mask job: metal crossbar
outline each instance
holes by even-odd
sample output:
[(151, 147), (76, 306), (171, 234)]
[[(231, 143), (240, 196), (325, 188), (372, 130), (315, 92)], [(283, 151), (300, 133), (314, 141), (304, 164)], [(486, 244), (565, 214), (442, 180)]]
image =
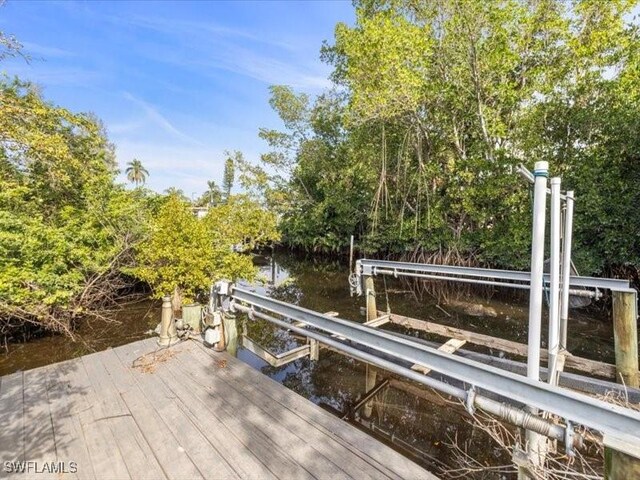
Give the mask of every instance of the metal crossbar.
[(487, 390), (510, 400), (553, 413), (565, 419), (599, 430), (606, 438), (625, 439), (626, 452), (639, 457), (640, 439), (640, 413), (574, 392), (531, 379), (484, 364), (442, 352), (409, 339), (347, 320), (327, 316), (317, 312), (259, 295), (233, 286), (230, 293), (231, 303), (240, 302), (248, 306), (246, 310), (267, 311), (293, 321), (299, 321), (308, 325), (401, 360), (424, 366), (475, 387)]
[[(356, 275), (376, 275), (413, 276), (424, 275), (424, 278), (460, 281), (469, 281), (473, 278), (473, 283), (529, 289), (531, 281), (530, 272), (482, 268), (401, 262), (367, 259), (361, 259), (356, 262)], [(629, 280), (579, 276), (570, 276), (570, 288), (587, 288), (626, 292), (630, 290)], [(542, 278), (546, 286), (550, 283), (550, 277), (548, 273)]]

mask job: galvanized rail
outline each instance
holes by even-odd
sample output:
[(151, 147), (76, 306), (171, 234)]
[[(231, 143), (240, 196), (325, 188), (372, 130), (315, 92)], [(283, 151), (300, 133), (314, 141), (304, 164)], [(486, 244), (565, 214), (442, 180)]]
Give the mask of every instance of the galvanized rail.
[[(466, 267), (430, 264), (390, 261), (370, 259), (361, 259), (356, 261), (355, 273), (359, 280), (363, 276), (387, 275), (453, 281), (521, 289), (530, 289), (531, 277), (530, 272), (472, 267)], [(607, 290), (625, 292), (632, 291), (628, 280), (581, 276), (570, 276), (570, 294), (575, 295), (582, 295), (595, 296), (594, 290)], [(550, 284), (550, 275), (546, 272), (542, 278), (546, 289)], [(358, 281), (356, 285), (356, 291), (360, 296), (362, 282)], [(593, 289), (594, 291), (588, 292), (579, 289)]]
[[(597, 430), (604, 434), (605, 444), (615, 444), (615, 448), (640, 459), (640, 414), (629, 409), (613, 405), (575, 392), (532, 380), (522, 376), (436, 350), (406, 338), (343, 319), (330, 317), (317, 312), (259, 295), (250, 291), (225, 284), (221, 289), (231, 301), (231, 308), (249, 313), (250, 318), (259, 317), (340, 349), (353, 349), (358, 357), (358, 351), (319, 333), (293, 326), (292, 321), (299, 321), (329, 334), (346, 338), (352, 342), (404, 361), (422, 365), (472, 386), (466, 394), (466, 404), (470, 409), (475, 405), (476, 388), (484, 389), (510, 400), (546, 411), (559, 416), (567, 421), (567, 425), (580, 424)], [(359, 353), (362, 359), (405, 376), (423, 384), (457, 396), (457, 388), (370, 354)], [(569, 441), (574, 429), (570, 428), (564, 430)], [(272, 314), (282, 317), (290, 321), (274, 318)]]

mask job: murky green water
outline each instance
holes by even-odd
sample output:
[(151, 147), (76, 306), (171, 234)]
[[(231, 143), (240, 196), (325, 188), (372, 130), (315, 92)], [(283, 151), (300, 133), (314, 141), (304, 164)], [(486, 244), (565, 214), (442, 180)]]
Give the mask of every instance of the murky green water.
[[(508, 455), (494, 448), (484, 432), (470, 425), (465, 411), (437, 396), (426, 394), (424, 399), (397, 387), (388, 389), (378, 397), (372, 418), (367, 423), (369, 432), (374, 432), (406, 453), (412, 454), (429, 469), (436, 471), (438, 465), (453, 465), (453, 451), (448, 444), (454, 440), (471, 454), (488, 465), (510, 464)], [(400, 314), (526, 343), (527, 333), (527, 297), (520, 292), (508, 292), (486, 289), (473, 291), (466, 287), (438, 284), (416, 287), (398, 279), (377, 277), (378, 308)], [(347, 279), (348, 269), (342, 262), (317, 259), (305, 259), (278, 253), (275, 258), (257, 257), (265, 283), (253, 287), (256, 291), (321, 312), (338, 311), (341, 318), (363, 322), (364, 298), (350, 297)], [(112, 324), (90, 323), (82, 327), (75, 342), (61, 336), (49, 336), (21, 344), (8, 345), (8, 352), (0, 353), (0, 375), (45, 365), (145, 338), (159, 321), (160, 307), (159, 302), (146, 301), (128, 306), (119, 313)], [(304, 358), (275, 369), (247, 350), (239, 348), (238, 357), (289, 388), (334, 412), (346, 412), (365, 392), (365, 364), (334, 352), (322, 349), (319, 362), (312, 362)], [(592, 311), (572, 311), (569, 327), (569, 349), (573, 354), (613, 363), (613, 327), (606, 314)], [(305, 342), (266, 322), (244, 320), (248, 334), (252, 339), (275, 353), (280, 353)], [(496, 316), (474, 316), (464, 313), (470, 305), (479, 305), (495, 310)], [(444, 341), (439, 338), (388, 324), (383, 327), (429, 340)]]
[(101, 321), (94, 321), (83, 324), (75, 334), (75, 341), (61, 335), (49, 335), (38, 338), (32, 339), (25, 343), (15, 343), (0, 347), (0, 376), (20, 370), (26, 370), (62, 361), (80, 356), (133, 342), (147, 337), (149, 331), (154, 329), (160, 321), (160, 302), (149, 300), (144, 300), (125, 306), (113, 316), (113, 321), (109, 323)]

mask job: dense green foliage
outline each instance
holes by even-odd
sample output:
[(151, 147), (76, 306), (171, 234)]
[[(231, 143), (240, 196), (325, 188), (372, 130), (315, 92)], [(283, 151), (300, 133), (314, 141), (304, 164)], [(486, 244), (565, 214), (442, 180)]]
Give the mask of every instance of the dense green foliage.
[(231, 197), (223, 204), (210, 208), (203, 220), (192, 214), (191, 205), (176, 195), (171, 195), (160, 208), (158, 213), (151, 221), (149, 237), (137, 247), (138, 266), (132, 269), (132, 273), (149, 283), (157, 296), (175, 294), (179, 298), (193, 300), (198, 291), (206, 291), (213, 280), (222, 279), (236, 280), (240, 278), (252, 280), (257, 273), (250, 257), (241, 254), (278, 239), (275, 216), (264, 210), (257, 204), (243, 197)]
[(121, 262), (126, 262), (129, 248), (144, 222), (143, 196), (139, 193), (128, 192), (114, 183), (116, 172), (112, 148), (97, 121), (88, 115), (76, 114), (45, 102), (32, 86), (16, 81), (0, 80), (0, 318), (32, 322), (63, 330), (69, 329), (68, 319), (76, 314), (82, 314), (93, 302), (103, 299), (101, 288)]
[[(180, 293), (190, 298), (219, 278), (253, 279), (256, 273), (250, 256), (244, 253), (279, 238), (275, 216), (245, 197), (228, 195), (233, 179), (233, 169), (226, 174), (227, 194), (223, 204), (221, 190), (211, 181), (205, 198), (213, 204), (204, 220), (196, 217), (188, 200), (174, 188), (165, 196), (155, 194), (143, 188), (128, 190), (116, 182), (117, 169), (113, 147), (109, 142), (99, 121), (90, 115), (74, 113), (45, 101), (36, 89), (28, 83), (0, 79), (0, 335), (7, 337), (27, 323), (72, 334), (75, 320), (90, 315), (104, 317), (104, 308), (118, 301), (122, 293), (141, 280), (148, 283), (157, 295)], [(139, 160), (132, 160), (126, 171), (127, 178), (138, 186), (144, 182), (148, 173)]]
[(335, 67), (333, 77), (340, 88), (313, 99), (282, 86), (272, 88), (271, 104), (284, 122), (285, 131), (261, 130), (272, 151), (262, 157), (265, 168), (242, 164), (241, 181), (257, 189), (281, 216), (284, 239), (291, 245), (313, 250), (334, 251), (347, 247), (349, 235), (355, 234), (364, 250), (388, 252), (452, 252), (496, 265), (526, 267), (530, 237), (530, 203), (527, 188), (513, 171), (520, 162), (531, 169), (535, 161), (549, 160), (552, 175), (563, 175), (564, 187), (576, 190), (576, 258), (585, 270), (596, 271), (613, 264), (640, 263), (639, 210), (640, 141), (637, 133), (640, 120), (638, 39), (637, 28), (624, 21), (636, 2), (621, 0), (602, 1), (520, 0), (435, 0), (427, 2), (404, 0), (364, 0), (356, 2), (357, 16), (355, 26), (337, 25), (334, 44), (324, 46), (323, 57)]

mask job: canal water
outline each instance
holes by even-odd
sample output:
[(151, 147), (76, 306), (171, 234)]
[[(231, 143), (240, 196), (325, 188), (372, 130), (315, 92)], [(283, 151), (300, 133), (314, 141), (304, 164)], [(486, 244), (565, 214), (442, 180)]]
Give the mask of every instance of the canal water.
[[(511, 478), (510, 474), (502, 472), (497, 466), (511, 464), (509, 454), (493, 445), (486, 433), (471, 424), (463, 408), (438, 395), (425, 394), (423, 398), (399, 387), (386, 389), (377, 399), (372, 417), (357, 424), (434, 471), (454, 468), (456, 455), (466, 452), (483, 465), (492, 467), (485, 478)], [(460, 328), (524, 343), (527, 338), (527, 296), (521, 292), (471, 288), (439, 283), (419, 284), (391, 278), (376, 277), (378, 309)], [(256, 263), (260, 268), (260, 282), (250, 285), (256, 292), (321, 312), (337, 311), (342, 318), (363, 323), (364, 299), (350, 296), (348, 282), (348, 268), (343, 261), (299, 257), (284, 253), (269, 257), (256, 257)], [(89, 322), (79, 329), (76, 342), (62, 336), (48, 336), (20, 344), (9, 344), (0, 355), (0, 376), (19, 370), (29, 369), (135, 341), (149, 336), (159, 322), (160, 303), (146, 300), (128, 305), (115, 315), (113, 323)], [(278, 368), (272, 367), (249, 351), (240, 347), (237, 354), (240, 359), (303, 396), (335, 413), (345, 412), (361, 398), (365, 389), (365, 364), (329, 350), (322, 350), (317, 363), (304, 358)], [(585, 310), (572, 310), (569, 325), (569, 350), (576, 355), (612, 363), (614, 359), (612, 326), (607, 313), (591, 307)], [(253, 340), (277, 355), (305, 342), (266, 322), (240, 319)], [(387, 324), (382, 327), (428, 340), (444, 342), (441, 338)]]

